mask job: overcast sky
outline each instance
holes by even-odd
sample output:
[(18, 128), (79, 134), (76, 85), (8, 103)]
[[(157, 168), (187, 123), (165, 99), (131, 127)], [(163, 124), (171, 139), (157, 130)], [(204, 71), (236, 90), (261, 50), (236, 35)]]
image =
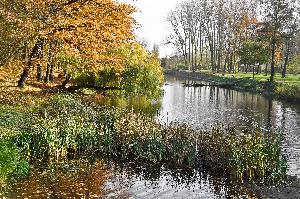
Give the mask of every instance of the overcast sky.
[(175, 9), (176, 5), (180, 3), (183, 0), (139, 0), (135, 1), (131, 0), (117, 0), (117, 1), (131, 4), (138, 8), (141, 11), (137, 13), (134, 16), (138, 22), (142, 27), (138, 30), (136, 32), (139, 37), (144, 39), (148, 42), (151, 49), (155, 43), (160, 45), (160, 56), (163, 57), (167, 54), (171, 54), (173, 49), (167, 48), (162, 45), (164, 40), (169, 33), (168, 24), (166, 23), (166, 19), (168, 14), (171, 10)]

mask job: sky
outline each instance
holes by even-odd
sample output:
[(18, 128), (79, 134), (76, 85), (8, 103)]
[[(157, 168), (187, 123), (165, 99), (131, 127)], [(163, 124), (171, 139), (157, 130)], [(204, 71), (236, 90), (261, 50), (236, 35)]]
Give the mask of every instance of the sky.
[(163, 44), (165, 39), (170, 33), (170, 29), (166, 21), (167, 16), (170, 11), (175, 9), (176, 5), (183, 1), (181, 0), (124, 0), (117, 0), (117, 1), (131, 4), (138, 8), (139, 12), (135, 13), (134, 16), (137, 21), (142, 27), (136, 31), (137, 36), (148, 42), (150, 50), (153, 48), (154, 43), (159, 45), (160, 49), (160, 57), (164, 57), (167, 55), (172, 55), (173, 51), (171, 46), (167, 47)]

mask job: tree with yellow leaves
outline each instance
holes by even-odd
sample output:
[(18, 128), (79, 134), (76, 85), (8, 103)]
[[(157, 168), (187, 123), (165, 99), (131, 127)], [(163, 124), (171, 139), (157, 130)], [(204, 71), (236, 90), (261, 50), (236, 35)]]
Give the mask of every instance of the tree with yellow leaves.
[[(5, 30), (1, 30), (1, 34), (0, 45), (0, 57), (2, 63), (23, 53), (22, 59), (24, 60), (25, 66), (18, 83), (18, 87), (23, 87), (30, 72), (36, 64), (38, 67), (52, 59), (58, 54), (62, 52), (70, 56), (84, 60), (87, 64), (83, 64), (77, 67), (85, 67), (85, 70), (96, 71), (98, 67), (107, 64), (118, 70), (122, 70), (122, 61), (118, 57), (114, 57), (109, 51), (114, 48), (125, 42), (131, 42), (134, 38), (134, 30), (136, 23), (131, 14), (135, 12), (135, 8), (130, 5), (116, 2), (112, 0), (14, 0), (1, 0), (0, 7), (0, 24)], [(48, 52), (48, 56), (45, 56), (45, 52)]]
[[(118, 70), (107, 65), (108, 66), (103, 65), (99, 71), (81, 70), (72, 70), (77, 71), (73, 76), (73, 82), (80, 87), (100, 88), (121, 90), (125, 92), (124, 94), (130, 96), (135, 95), (146, 96), (150, 98), (155, 98), (159, 97), (161, 93), (160, 87), (164, 81), (164, 77), (158, 54), (154, 51), (151, 52), (147, 50), (139, 43), (135, 42), (131, 43), (126, 43), (110, 51), (111, 56), (119, 58), (122, 62), (122, 71)], [(70, 64), (76, 67), (76, 65), (80, 65), (80, 60), (69, 59), (62, 57), (62, 61), (64, 61), (65, 65)]]

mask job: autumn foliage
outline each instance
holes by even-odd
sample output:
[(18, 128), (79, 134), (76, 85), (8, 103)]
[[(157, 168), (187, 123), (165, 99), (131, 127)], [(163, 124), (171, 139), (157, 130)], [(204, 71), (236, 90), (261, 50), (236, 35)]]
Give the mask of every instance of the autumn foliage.
[(136, 23), (131, 14), (135, 12), (135, 8), (130, 5), (116, 2), (111, 0), (38, 0), (34, 1), (30, 0), (1, 0), (0, 7), (0, 61), (2, 65), (9, 61), (17, 59), (22, 60), (24, 66), (24, 70), (19, 81), (19, 86), (23, 86), (30, 73), (35, 67), (42, 72), (46, 71), (53, 74), (57, 60), (61, 54), (81, 60), (81, 64), (77, 66), (77, 70), (97, 71), (104, 66), (108, 66), (117, 70), (122, 70), (123, 59), (109, 51), (119, 46), (125, 42), (129, 43), (135, 40), (133, 31), (136, 27)]
[[(164, 80), (163, 72), (160, 64), (160, 60), (158, 56), (155, 52), (151, 52), (145, 49), (142, 45), (137, 42), (131, 43), (126, 43), (111, 50), (111, 56), (119, 58), (122, 62), (122, 70), (110, 67), (110, 65), (100, 67), (98, 71), (82, 70), (73, 70), (77, 71), (73, 76), (72, 81), (76, 83), (76, 85), (88, 85), (105, 88), (117, 88), (125, 91), (125, 94), (136, 95), (145, 95), (149, 97), (158, 97), (160, 94), (160, 90), (159, 88), (162, 84)], [(78, 65), (77, 61), (73, 59), (73, 64)]]

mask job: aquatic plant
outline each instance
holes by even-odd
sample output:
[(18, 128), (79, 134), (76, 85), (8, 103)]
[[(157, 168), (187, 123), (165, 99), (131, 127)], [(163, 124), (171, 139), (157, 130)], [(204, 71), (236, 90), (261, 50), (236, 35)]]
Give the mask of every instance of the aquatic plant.
[[(212, 171), (222, 173), (240, 181), (271, 183), (279, 182), (285, 179), (287, 170), (286, 161), (282, 155), (280, 146), (281, 138), (279, 134), (275, 133), (266, 134), (259, 130), (246, 129), (242, 131), (232, 127), (217, 126), (211, 130), (196, 130), (185, 124), (171, 124), (167, 126), (159, 124), (149, 116), (124, 109), (112, 108), (106, 108), (93, 104), (87, 105), (77, 97), (70, 95), (60, 94), (53, 97), (48, 101), (28, 114), (29, 119), (24, 120), (24, 125), (14, 128), (15, 133), (10, 136), (10, 140), (15, 143), (23, 158), (28, 159), (46, 159), (58, 161), (81, 154), (98, 154), (145, 161), (151, 163), (172, 164), (190, 168), (199, 166)], [(0, 129), (6, 127), (1, 122)]]

